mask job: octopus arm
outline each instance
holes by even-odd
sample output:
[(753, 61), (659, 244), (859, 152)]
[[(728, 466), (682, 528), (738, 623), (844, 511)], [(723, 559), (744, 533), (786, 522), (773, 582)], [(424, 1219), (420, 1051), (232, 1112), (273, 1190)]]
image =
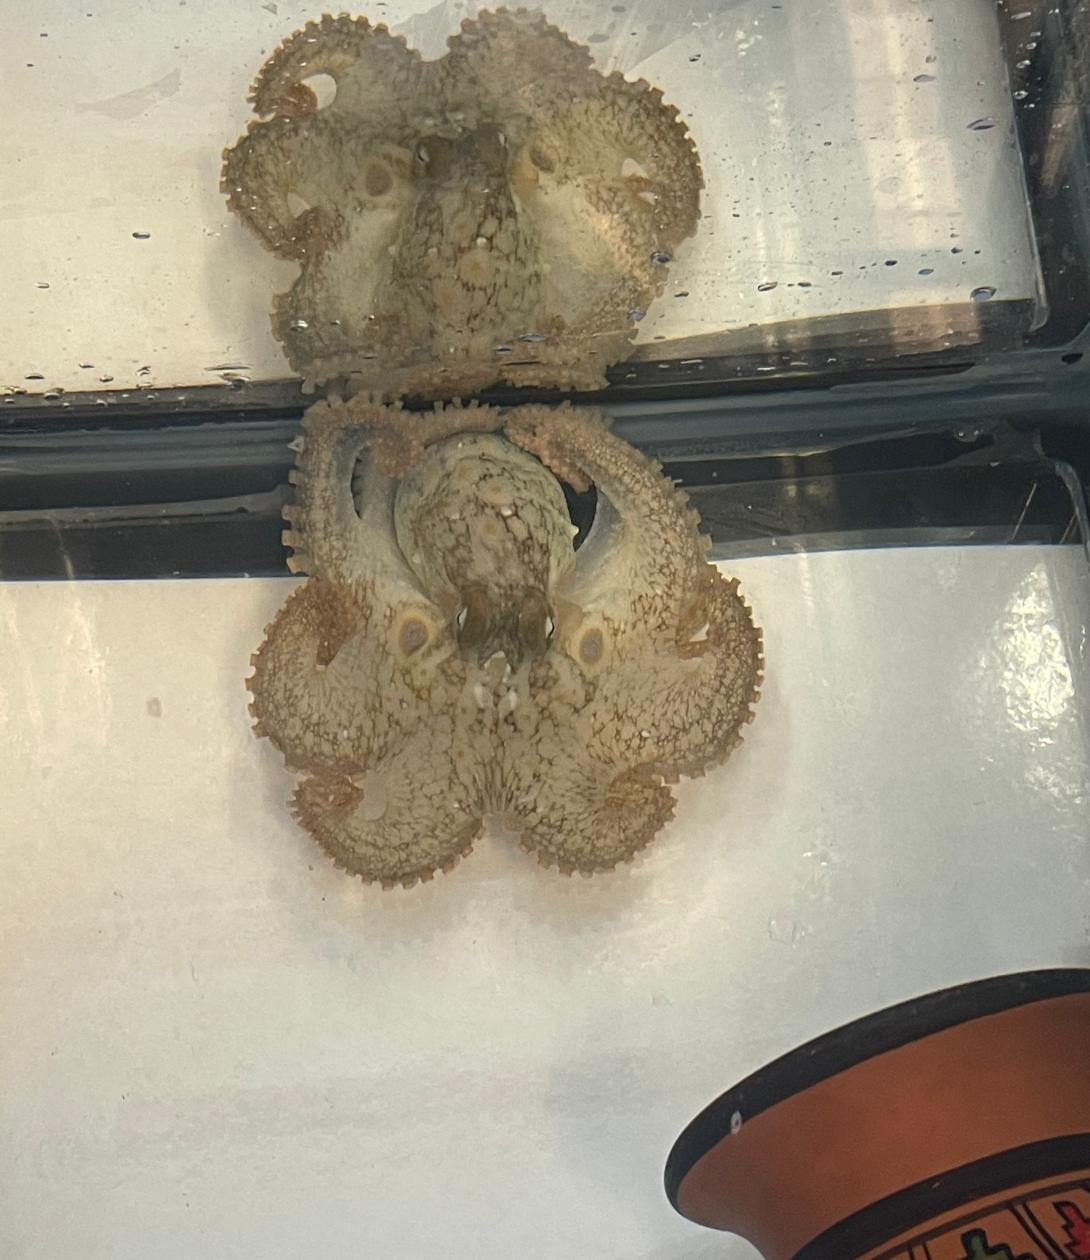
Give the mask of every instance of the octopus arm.
[(282, 539), (294, 551), (287, 563), (293, 572), (307, 572), (350, 587), (358, 593), (376, 580), (387, 598), (425, 598), (395, 541), (393, 525), (397, 480), (423, 457), (425, 444), (460, 428), (494, 428), (499, 422), (493, 409), (451, 407), (420, 417), (358, 398), (347, 405), (336, 398), (314, 404), (304, 415), (302, 445), (290, 477), (296, 489), (295, 502), (282, 510), (289, 527)]
[(448, 54), (435, 66), (445, 92), (463, 108), (484, 109), (494, 118), (529, 118), (553, 107), (558, 99), (573, 100), (593, 96), (599, 89), (603, 78), (594, 69), (590, 50), (576, 43), (537, 11), (499, 9), (495, 12), (481, 11), (475, 19), (465, 19), (459, 32), (448, 39)]
[[(394, 239), (407, 194), (406, 174), (417, 129), (406, 116), (401, 102), (411, 100), (421, 108), (421, 59), (381, 27), (371, 28), (365, 19), (324, 18), (287, 40), (268, 61), (254, 85), (251, 100), (264, 121), (252, 121), (246, 135), (224, 154), (222, 187), (233, 210), (270, 250), (287, 259), (318, 260), (334, 246), (370, 256), (372, 267), (381, 266), (384, 252)], [(311, 85), (320, 75), (334, 79), (336, 96), (321, 106)], [(363, 217), (371, 221), (365, 234), (359, 231)]]
[(590, 874), (613, 869), (618, 863), (627, 861), (646, 846), (674, 812), (673, 794), (657, 775), (640, 768), (627, 770), (615, 764), (559, 748), (542, 747), (542, 772), (534, 788), (533, 810), (524, 814), (520, 848), (536, 855), (541, 866), (558, 866), (562, 873)]
[(620, 641), (630, 626), (638, 639), (648, 635), (673, 637), (687, 591), (707, 566), (704, 558), (707, 542), (698, 532), (698, 514), (687, 507), (687, 499), (650, 459), (607, 431), (599, 413), (585, 409), (526, 406), (506, 417), (506, 431), (511, 440), (538, 456), (556, 474), (579, 489), (593, 482), (599, 495), (596, 519), (577, 557), (571, 575), (558, 586), (557, 594), (588, 612), (600, 613), (610, 619)]
[(686, 592), (687, 601), (671, 650), (637, 655), (604, 674), (594, 700), (583, 717), (590, 750), (604, 739), (611, 748), (623, 748), (625, 758), (675, 783), (681, 775), (696, 776), (723, 762), (742, 741), (741, 729), (753, 719), (752, 705), (759, 699), (763, 664), (761, 633), (739, 593), (737, 579), (726, 579), (710, 564), (701, 579)]
[(457, 665), (450, 660), (453, 650), (445, 624), (426, 601), (403, 601), (391, 607), (373, 596), (360, 601), (344, 587), (313, 578), (294, 593), (266, 631), (266, 639), (252, 659), (255, 671), (249, 681), (256, 734), (267, 736), (293, 770), (355, 772), (367, 770), (403, 744), (437, 705), (457, 694)]
[(256, 113), (264, 118), (272, 115), (306, 117), (318, 111), (318, 97), (308, 82), (319, 75), (329, 75), (336, 84), (336, 95), (330, 105), (337, 105), (338, 112), (383, 118), (400, 109), (399, 99), (404, 93), (417, 94), (423, 66), (419, 53), (407, 48), (404, 38), (392, 36), (384, 24), (372, 26), (365, 17), (333, 16), (325, 14), (285, 40), (264, 65), (252, 88), (250, 99)]
[(596, 519), (570, 574), (556, 585), (557, 604), (564, 608), (557, 625), (563, 650), (595, 684), (595, 697), (580, 718), (580, 727), (589, 755), (630, 770), (638, 766), (676, 782), (677, 776), (697, 774), (725, 759), (740, 740), (740, 728), (751, 719), (763, 668), (761, 635), (733, 579), (729, 581), (704, 559), (708, 540), (698, 532), (698, 514), (657, 465), (609, 433), (593, 413), (530, 407), (513, 414), (506, 425), (510, 438), (535, 453), (565, 480), (595, 483), (599, 495)]
[(703, 180), (693, 143), (675, 110), (663, 104), (661, 92), (642, 81), (632, 84), (616, 73), (601, 81), (597, 95), (545, 110), (534, 124), (517, 185), (551, 262), (544, 292), (548, 308), (568, 312), (568, 324), (597, 337), (611, 331), (630, 337), (635, 331), (629, 312), (644, 312), (665, 286), (668, 264), (681, 242), (695, 232), (699, 219), (699, 201)]
[(438, 718), (364, 775), (319, 774), (300, 783), (293, 797), (292, 809), (298, 820), (341, 867), (369, 882), (380, 882), (386, 889), (400, 883), (407, 887), (440, 871), (449, 870), (470, 851), (481, 824), (479, 807), (469, 799), (455, 771), (452, 755), (452, 723)]

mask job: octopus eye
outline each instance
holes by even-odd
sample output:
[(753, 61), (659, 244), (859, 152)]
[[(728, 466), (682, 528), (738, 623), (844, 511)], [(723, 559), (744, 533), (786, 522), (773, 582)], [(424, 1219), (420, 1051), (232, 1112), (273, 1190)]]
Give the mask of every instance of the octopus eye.
[(373, 197), (378, 197), (389, 191), (392, 181), (389, 173), (384, 166), (377, 163), (371, 163), (366, 170), (364, 182), (367, 193)]
[(554, 165), (548, 155), (538, 148), (533, 148), (530, 152), (530, 159), (533, 165), (544, 172), (552, 172), (554, 169)]
[(548, 641), (552, 638), (555, 628), (553, 617), (546, 615), (544, 627), (545, 631), (545, 636)]
[(593, 629), (583, 636), (580, 645), (580, 654), (584, 660), (590, 663), (595, 663), (600, 660), (603, 648), (603, 641), (602, 632), (598, 629)]
[(423, 622), (415, 618), (411, 618), (403, 624), (400, 633), (400, 641), (401, 649), (406, 655), (410, 655), (422, 648), (428, 642), (428, 630)]

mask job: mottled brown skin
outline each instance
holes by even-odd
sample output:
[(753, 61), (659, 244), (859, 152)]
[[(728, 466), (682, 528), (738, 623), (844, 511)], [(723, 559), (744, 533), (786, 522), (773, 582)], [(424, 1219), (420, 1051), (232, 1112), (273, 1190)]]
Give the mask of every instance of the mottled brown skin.
[[(385, 398), (467, 396), (501, 379), (516, 385), (595, 389), (606, 385), (605, 369), (629, 354), (637, 320), (664, 287), (668, 264), (679, 244), (696, 230), (702, 181), (699, 161), (684, 125), (656, 88), (593, 69), (590, 53), (535, 13), (502, 9), (463, 22), (444, 57), (427, 63), (384, 27), (359, 18), (325, 16), (284, 42), (263, 67), (250, 97), (260, 120), (226, 153), (222, 185), (232, 208), (268, 249), (303, 266), (294, 288), (277, 299), (273, 328), (309, 389), (335, 379)], [(337, 94), (322, 109), (307, 79), (331, 75)]]
[[(387, 887), (429, 879), (468, 853), (486, 815), (496, 815), (542, 863), (565, 873), (607, 871), (645, 846), (674, 812), (669, 784), (722, 762), (740, 741), (761, 681), (761, 637), (736, 587), (707, 562), (696, 513), (657, 465), (608, 432), (596, 411), (529, 406), (501, 415), (497, 408), (451, 407), (420, 416), (359, 399), (318, 403), (307, 412), (285, 542), (295, 550), (289, 566), (312, 575), (268, 627), (250, 682), (256, 726), (305, 777), (291, 805), (303, 825), (344, 868)], [(596, 520), (578, 553), (558, 475), (598, 488)]]

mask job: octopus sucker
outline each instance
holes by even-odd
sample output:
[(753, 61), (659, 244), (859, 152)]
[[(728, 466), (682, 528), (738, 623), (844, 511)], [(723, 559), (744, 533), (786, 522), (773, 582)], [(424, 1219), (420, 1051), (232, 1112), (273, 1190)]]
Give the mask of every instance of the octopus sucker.
[[(586, 875), (610, 871), (646, 847), (675, 813), (672, 785), (720, 764), (739, 745), (763, 676), (762, 638), (737, 587), (707, 561), (695, 511), (658, 465), (610, 433), (601, 413), (569, 407), (444, 407), (413, 414), (361, 397), (317, 403), (305, 415), (289, 540), (310, 574), (269, 625), (249, 682), (255, 733), (270, 739), (300, 780), (290, 810), (339, 866), (387, 889), (426, 881), (468, 856), (491, 815), (544, 867)], [(595, 523), (577, 552), (562, 487), (563, 481), (597, 488)]]
[[(221, 186), (233, 211), (271, 252), (300, 263), (300, 278), (273, 302), (273, 329), (307, 390), (338, 379), (344, 391), (386, 400), (408, 395), (432, 399), (472, 394), (496, 382), (587, 391), (606, 386), (606, 368), (628, 356), (637, 327), (631, 312), (644, 312), (665, 287), (669, 263), (680, 244), (697, 230), (703, 178), (695, 147), (678, 112), (655, 87), (594, 69), (591, 53), (535, 11), (500, 9), (463, 21), (443, 57), (429, 61), (367, 17), (323, 16), (283, 42), (260, 70), (250, 94), (257, 117), (225, 153)], [(334, 83), (331, 99), (320, 101), (314, 85), (320, 75)]]

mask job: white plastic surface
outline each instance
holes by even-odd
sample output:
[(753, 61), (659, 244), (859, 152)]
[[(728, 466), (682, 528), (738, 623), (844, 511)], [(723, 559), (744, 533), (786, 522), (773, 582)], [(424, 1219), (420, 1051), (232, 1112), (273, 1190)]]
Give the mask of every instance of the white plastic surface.
[[(975, 288), (993, 287), (996, 300), (1036, 298), (1038, 272), (994, 0), (706, 0), (702, 3), (670, 0), (559, 0), (542, 6), (549, 19), (592, 48), (598, 68), (652, 81), (680, 109), (697, 143), (706, 182), (701, 225), (672, 266), (667, 288), (640, 325), (640, 341), (680, 338), (758, 323), (873, 309), (967, 302)], [(109, 4), (6, 0), (0, 66), (4, 135), (0, 157), (0, 388), (83, 390), (220, 383), (226, 375), (270, 380), (291, 375), (268, 322), (273, 294), (290, 289), (299, 268), (268, 253), (229, 212), (219, 186), (221, 155), (253, 117), (246, 100), (250, 82), (279, 42), (323, 10), (321, 3), (196, 0), (114, 0)], [(477, 3), (377, 0), (358, 8), (434, 58)]]
[(670, 1143), (697, 1110), (738, 1079), (799, 1042), (884, 1005), (956, 982), (1033, 966), (1090, 964), (1090, 581), (1080, 548), (1023, 546), (843, 552), (732, 561), (766, 634), (767, 684), (744, 746), (725, 767), (680, 788), (677, 818), (631, 867), (589, 880), (565, 879), (491, 838), (452, 873), (411, 891), (381, 892), (335, 870), (283, 808), (292, 783), (273, 748), (250, 735), (244, 683), (249, 655), (295, 580), (0, 584), (0, 843), (0, 1254), (9, 1260), (359, 1260), (511, 1260), (741, 1260), (751, 1249), (675, 1216), (660, 1187)]

